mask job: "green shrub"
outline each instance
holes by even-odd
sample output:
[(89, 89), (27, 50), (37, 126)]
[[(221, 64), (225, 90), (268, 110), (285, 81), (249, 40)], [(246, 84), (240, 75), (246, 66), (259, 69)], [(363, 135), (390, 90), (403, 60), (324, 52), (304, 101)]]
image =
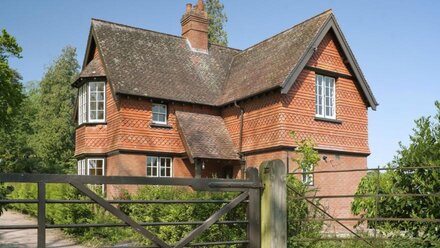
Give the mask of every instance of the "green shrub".
[[(199, 221), (204, 221), (215, 212), (221, 208), (222, 204), (211, 203), (195, 204), (190, 203), (188, 204), (129, 204), (121, 205), (121, 209), (138, 222), (176, 222)], [(216, 200), (231, 199), (238, 195), (235, 193), (226, 193), (196, 192), (184, 187), (152, 186), (146, 186), (141, 188), (135, 195), (129, 196), (130, 199), (137, 200), (155, 200), (159, 199), (166, 200), (193, 200), (197, 199), (206, 200)], [(229, 240), (242, 240), (246, 239), (246, 225), (213, 225), (192, 242), (228, 241)], [(170, 244), (177, 242), (198, 226), (193, 225), (175, 226), (158, 226), (146, 228)], [(245, 220), (246, 212), (246, 205), (241, 204), (224, 216), (219, 220)], [(240, 246), (232, 246), (216, 246), (219, 247), (242, 247)], [(142, 241), (144, 244), (149, 242)]]
[[(287, 197), (288, 227), (287, 233), (288, 241), (288, 247), (308, 247), (317, 242), (307, 241), (298, 241), (301, 239), (315, 239), (320, 237), (324, 224), (320, 219), (324, 218), (323, 213), (313, 206), (305, 199), (300, 199), (297, 197), (303, 197), (312, 195), (316, 193), (316, 190), (311, 189), (305, 185), (293, 175), (289, 175), (287, 178), (287, 182), (288, 192)], [(308, 199), (316, 205), (322, 207), (318, 198)]]
[[(208, 217), (221, 208), (222, 204), (210, 203), (202, 204), (120, 204), (119, 208), (135, 220), (139, 222), (172, 222), (205, 221)], [(93, 204), (47, 204), (46, 211), (46, 217), (49, 224), (78, 224), (91, 223), (96, 224), (107, 223), (121, 223), (121, 221), (98, 206)], [(80, 241), (95, 245), (109, 245), (123, 242), (149, 244), (146, 240), (129, 227), (102, 227), (98, 228), (67, 228), (62, 230)], [(148, 186), (140, 187), (137, 193), (132, 195), (126, 194), (123, 199), (144, 200), (193, 200), (197, 199), (206, 200), (214, 200), (233, 199), (238, 193), (224, 193), (196, 192), (184, 187)], [(218, 225), (214, 224), (193, 242), (203, 242), (227, 240), (246, 240), (246, 225)], [(150, 227), (146, 228), (170, 244), (177, 242), (198, 226), (190, 225), (176, 226), (170, 225)], [(68, 185), (48, 184), (46, 190), (47, 199), (74, 200), (87, 199), (79, 191)], [(13, 184), (14, 190), (9, 198), (16, 199), (37, 199), (37, 184)], [(246, 204), (241, 204), (224, 216), (220, 220), (246, 220)], [(37, 216), (37, 204), (20, 204), (11, 204), (11, 208), (29, 215)], [(240, 246), (216, 246), (220, 247), (242, 247)]]

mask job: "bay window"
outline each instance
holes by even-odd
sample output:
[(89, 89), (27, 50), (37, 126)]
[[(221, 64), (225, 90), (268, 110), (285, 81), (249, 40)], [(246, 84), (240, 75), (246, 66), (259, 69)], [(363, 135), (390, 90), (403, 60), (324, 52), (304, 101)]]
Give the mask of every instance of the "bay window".
[(105, 82), (89, 82), (84, 84), (79, 88), (78, 97), (78, 124), (89, 123), (94, 123), (105, 122)]
[[(97, 176), (105, 176), (105, 159), (103, 158), (86, 158), (77, 161), (78, 169), (78, 175)], [(98, 193), (105, 193), (105, 189), (104, 185), (100, 184), (97, 184), (93, 185), (88, 185), (91, 189)]]

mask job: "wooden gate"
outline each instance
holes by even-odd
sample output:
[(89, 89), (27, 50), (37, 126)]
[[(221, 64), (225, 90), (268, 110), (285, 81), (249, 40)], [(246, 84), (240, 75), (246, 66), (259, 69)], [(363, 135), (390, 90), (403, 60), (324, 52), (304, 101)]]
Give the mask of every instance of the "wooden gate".
[[(123, 226), (129, 226), (154, 244), (152, 247), (177, 248), (191, 246), (208, 246), (242, 244), (249, 247), (256, 248), (261, 247), (260, 222), (260, 197), (262, 186), (258, 175), (258, 171), (254, 168), (247, 168), (247, 180), (227, 179), (204, 179), (182, 178), (160, 178), (105, 176), (88, 176), (41, 174), (0, 174), (0, 183), (34, 183), (38, 185), (38, 199), (1, 199), (0, 203), (29, 203), (38, 204), (38, 225), (1, 225), (0, 229), (28, 229), (33, 228), (38, 229), (38, 248), (46, 247), (46, 228), (69, 228), (73, 225), (50, 225), (46, 223), (46, 205), (56, 203), (60, 204), (79, 203), (87, 203), (94, 202), (125, 223)], [(89, 184), (146, 185), (188, 186), (197, 191), (208, 191), (239, 192), (238, 196), (229, 201), (225, 201), (223, 206), (206, 220), (199, 223), (176, 222), (172, 225), (185, 225), (192, 224), (198, 226), (176, 243), (170, 245), (144, 227), (156, 225), (161, 223), (138, 223), (113, 205), (115, 204), (131, 202), (126, 200), (108, 200), (100, 196), (89, 188)], [(240, 203), (247, 203), (246, 223), (247, 227), (247, 240), (233, 240), (199, 243), (190, 243), (197, 237), (214, 224), (219, 222), (220, 218), (233, 209)], [(58, 200), (46, 198), (46, 184), (70, 184), (91, 200)], [(146, 200), (142, 201), (138, 200), (134, 203), (153, 204), (157, 202)], [(174, 200), (173, 203), (187, 204), (190, 200)], [(92, 224), (80, 224), (83, 228), (97, 226)], [(198, 203), (213, 203), (215, 200), (203, 200)], [(242, 223), (242, 221), (228, 221), (229, 224)], [(117, 224), (109, 224), (105, 226), (121, 226)], [(168, 203), (164, 199), (161, 203)]]

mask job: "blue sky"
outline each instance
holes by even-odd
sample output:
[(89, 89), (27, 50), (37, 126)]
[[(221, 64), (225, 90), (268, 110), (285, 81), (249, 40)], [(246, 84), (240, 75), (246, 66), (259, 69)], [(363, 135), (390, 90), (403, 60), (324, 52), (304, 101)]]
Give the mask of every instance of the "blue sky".
[[(243, 49), (290, 27), (327, 9), (333, 9), (339, 23), (380, 105), (376, 111), (369, 111), (369, 140), (372, 154), (369, 158), (369, 166), (374, 167), (384, 164), (392, 159), (398, 147), (398, 141), (408, 144), (408, 136), (414, 126), (413, 120), (421, 116), (435, 115), (434, 100), (440, 100), (440, 53), (438, 47), (440, 39), (440, 1), (378, 0), (309, 0), (305, 1), (289, 0), (268, 1), (250, 0), (223, 0), (229, 20), (226, 27), (229, 37), (229, 46)], [(6, 28), (8, 32), (16, 37), (18, 42), (23, 48), (23, 59), (11, 61), (11, 65), (23, 75), (23, 82), (41, 79), (46, 67), (57, 57), (64, 46), (71, 45), (77, 48), (79, 60), (81, 64), (92, 17), (177, 35), (180, 35), (180, 18), (184, 11), (186, 2), (196, 2), (196, 0), (155, 0), (133, 0), (127, 1), (105, 0), (84, 1), (80, 0), (70, 1), (48, 0), (44, 1), (18, 0), (3, 0), (0, 21), (0, 28)]]

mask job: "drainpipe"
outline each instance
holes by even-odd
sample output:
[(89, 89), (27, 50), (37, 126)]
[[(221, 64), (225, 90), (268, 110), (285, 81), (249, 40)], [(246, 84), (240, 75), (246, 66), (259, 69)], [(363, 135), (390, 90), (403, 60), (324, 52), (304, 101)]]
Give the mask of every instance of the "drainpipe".
[(244, 179), (245, 173), (246, 165), (244, 157), (242, 150), (243, 136), (243, 123), (244, 109), (236, 103), (238, 102), (236, 101), (234, 101), (234, 106), (238, 108), (239, 108), (240, 114), (240, 121), (239, 140), (239, 145), (238, 147), (239, 151), (238, 152), (240, 160), (241, 170), (241, 178)]

